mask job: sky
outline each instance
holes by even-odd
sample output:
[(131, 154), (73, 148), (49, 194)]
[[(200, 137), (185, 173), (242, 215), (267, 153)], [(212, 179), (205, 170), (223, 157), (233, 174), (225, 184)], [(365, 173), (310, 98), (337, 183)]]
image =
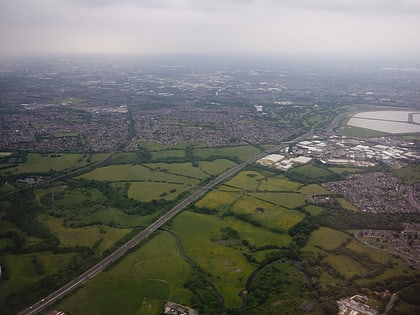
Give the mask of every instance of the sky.
[(420, 58), (420, 0), (190, 0), (0, 0), (0, 55), (51, 54), (256, 54), (283, 55), (325, 55), (399, 57)]

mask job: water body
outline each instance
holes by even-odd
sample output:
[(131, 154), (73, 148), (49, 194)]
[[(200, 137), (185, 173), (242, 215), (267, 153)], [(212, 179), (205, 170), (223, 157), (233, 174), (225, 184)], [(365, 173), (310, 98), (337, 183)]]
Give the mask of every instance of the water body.
[(371, 111), (367, 112), (356, 113), (348, 122), (347, 125), (357, 127), (373, 130), (394, 134), (416, 133), (420, 133), (420, 112), (406, 111)]

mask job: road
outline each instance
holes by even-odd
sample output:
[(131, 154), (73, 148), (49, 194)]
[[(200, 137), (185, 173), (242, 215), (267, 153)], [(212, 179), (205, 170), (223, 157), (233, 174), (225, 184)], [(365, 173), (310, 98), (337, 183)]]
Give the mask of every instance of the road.
[[(142, 241), (146, 239), (153, 233), (189, 205), (200, 198), (217, 185), (236, 174), (243, 168), (268, 154), (274, 153), (287, 147), (287, 144), (281, 144), (257, 155), (242, 163), (237, 165), (211, 181), (204, 186), (200, 186), (197, 190), (175, 206), (169, 211), (160, 217), (141, 232), (128, 241), (102, 260), (92, 267), (62, 287), (31, 306), (17, 314), (20, 315), (29, 315), (36, 314), (59, 300), (64, 296), (87, 282), (113, 263), (127, 253), (128, 250), (136, 246)], [(307, 133), (294, 139), (294, 141), (299, 141), (307, 137), (311, 133)]]

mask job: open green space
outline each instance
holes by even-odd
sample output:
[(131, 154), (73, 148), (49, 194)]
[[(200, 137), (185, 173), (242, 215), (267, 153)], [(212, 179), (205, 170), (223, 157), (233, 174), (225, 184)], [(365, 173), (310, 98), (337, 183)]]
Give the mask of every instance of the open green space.
[[(8, 281), (0, 280), (0, 297), (3, 297), (12, 292), (19, 292), (34, 284), (49, 275), (55, 274), (67, 264), (74, 255), (73, 253), (60, 254), (44, 252), (42, 253), (18, 255), (12, 254), (7, 254), (0, 256), (4, 264), (2, 267), (7, 270), (9, 277)], [(36, 256), (37, 259), (42, 267), (44, 272), (42, 274), (34, 265), (32, 256)]]
[(340, 129), (339, 132), (342, 135), (364, 138), (376, 137), (385, 136), (387, 135), (387, 133), (379, 131), (373, 130), (357, 127), (346, 125)]
[(152, 170), (162, 172), (166, 172), (175, 174), (187, 177), (190, 177), (201, 180), (207, 177), (207, 175), (200, 168), (192, 166), (192, 163), (188, 162), (186, 163), (149, 163), (144, 165)]
[(151, 223), (154, 215), (129, 215), (125, 213), (120, 209), (115, 208), (111, 207), (101, 207), (101, 209), (95, 211), (84, 215), (71, 216), (67, 221), (75, 226), (85, 226), (97, 224), (104, 225), (115, 226), (123, 228), (138, 227), (143, 227)]
[(258, 188), (259, 191), (296, 191), (301, 185), (300, 183), (294, 182), (287, 179), (281, 176), (276, 176), (278, 177), (270, 177), (262, 179)]
[(219, 175), (236, 165), (237, 164), (229, 160), (223, 159), (216, 159), (218, 160), (210, 161), (200, 161), (199, 164), (199, 168), (205, 172), (207, 174), (214, 175)]
[(242, 146), (224, 147), (202, 148), (194, 148), (194, 155), (202, 159), (206, 159), (212, 157), (232, 157), (236, 158), (241, 161), (244, 161), (256, 155), (261, 152), (260, 150), (255, 147), (249, 145), (247, 146)]
[(204, 215), (185, 211), (174, 219), (172, 224), (172, 228), (179, 236), (182, 241), (185, 251), (199, 266), (212, 275), (211, 280), (224, 297), (226, 307), (231, 308), (237, 308), (242, 304), (238, 294), (245, 286), (246, 280), (254, 269), (246, 260), (240, 251), (229, 246), (211, 240), (220, 234), (220, 229), (229, 225), (223, 221), (213, 216)]
[(313, 179), (321, 179), (326, 177), (332, 174), (333, 173), (324, 168), (315, 165), (309, 164), (308, 164), (294, 168), (289, 171), (290, 173), (299, 175), (301, 177), (307, 177)]
[(249, 195), (255, 198), (274, 203), (274, 204), (282, 206), (291, 209), (296, 208), (305, 204), (305, 195), (298, 193), (289, 193), (279, 192), (275, 193), (269, 192), (258, 192), (254, 193), (249, 193)]
[(61, 301), (56, 307), (70, 314), (147, 314), (161, 314), (166, 301), (175, 301), (188, 305), (192, 294), (182, 286), (192, 272), (192, 268), (182, 257), (179, 253), (175, 242), (169, 234), (160, 232), (137, 249), (124, 257), (111, 268), (100, 274), (70, 296)]
[(299, 222), (304, 218), (304, 214), (296, 210), (289, 210), (271, 203), (256, 199), (249, 196), (244, 196), (237, 201), (231, 208), (230, 211), (239, 214), (246, 215), (248, 219), (260, 223), (264, 227), (271, 229), (276, 229), (287, 230)]
[(363, 266), (356, 260), (348, 256), (342, 255), (338, 255), (330, 254), (322, 260), (329, 264), (339, 273), (347, 279), (349, 279), (353, 276), (358, 275), (363, 276), (367, 274), (367, 269)]
[(404, 181), (405, 183), (410, 184), (419, 183), (420, 181), (420, 166), (419, 164), (411, 166), (397, 169), (393, 169), (393, 173)]
[(185, 150), (183, 149), (165, 149), (167, 150), (153, 151), (152, 154), (152, 159), (155, 160), (161, 159), (176, 158), (185, 158)]
[(354, 211), (360, 211), (357, 207), (352, 204), (345, 199), (343, 198), (336, 198), (341, 207), (347, 210)]
[(59, 218), (55, 218), (44, 215), (40, 215), (37, 220), (47, 227), (59, 240), (61, 245), (65, 247), (84, 246), (92, 247), (100, 238), (100, 232), (97, 226), (92, 226), (77, 228), (66, 228), (63, 224), (63, 219)]
[(334, 173), (342, 175), (344, 173), (357, 173), (361, 171), (361, 169), (354, 167), (328, 167), (329, 170), (334, 172)]
[(48, 154), (28, 153), (26, 162), (18, 165), (14, 168), (4, 170), (0, 170), (0, 174), (3, 174), (7, 171), (13, 174), (30, 173), (45, 173), (51, 171), (61, 171), (77, 167), (83, 166), (87, 164), (87, 156), (80, 154), (63, 153), (55, 154)]
[(150, 167), (146, 167), (142, 165), (114, 165), (98, 168), (92, 171), (77, 177), (77, 178), (101, 181), (159, 181), (173, 183), (182, 183), (193, 185), (198, 184), (199, 180), (188, 176), (184, 176), (180, 174), (173, 174), (169, 173), (163, 169), (160, 169), (158, 165), (150, 164)]
[(324, 195), (331, 194), (328, 190), (321, 186), (317, 184), (309, 184), (311, 185), (307, 185), (300, 188), (299, 191), (307, 195)]
[(241, 192), (228, 192), (217, 190), (213, 190), (197, 202), (196, 201), (196, 206), (203, 208), (215, 209), (221, 212), (226, 212), (235, 201), (241, 196)]
[(306, 206), (304, 209), (313, 216), (316, 216), (324, 212), (324, 209), (321, 207), (313, 205), (308, 205), (310, 206)]
[(258, 186), (259, 186), (260, 180), (264, 178), (265, 177), (258, 172), (254, 171), (242, 171), (227, 182), (224, 184), (231, 186), (243, 189), (244, 190), (248, 190), (253, 191), (257, 190)]
[(145, 202), (149, 202), (153, 200), (163, 199), (168, 200), (173, 200), (181, 194), (187, 191), (192, 189), (192, 187), (187, 185), (179, 184), (175, 184), (155, 182), (132, 182), (128, 191), (128, 197)]
[(304, 249), (307, 250), (313, 250), (317, 251), (319, 248), (325, 250), (329, 250), (337, 248), (350, 238), (348, 235), (340, 231), (335, 230), (325, 227), (321, 227), (318, 229), (311, 233), (309, 240), (307, 244)]

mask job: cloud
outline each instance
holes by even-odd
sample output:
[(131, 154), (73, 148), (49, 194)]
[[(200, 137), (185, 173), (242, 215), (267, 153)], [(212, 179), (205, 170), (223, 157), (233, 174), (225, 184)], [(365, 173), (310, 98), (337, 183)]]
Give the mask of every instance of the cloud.
[(417, 33), (420, 28), (419, 1), (387, 0), (232, 0), (26, 0), (0, 0), (0, 54), (20, 52), (24, 53), (37, 52), (64, 53), (69, 52), (124, 53), (243, 53), (294, 54), (355, 54), (359, 53), (377, 55), (392, 53), (420, 55), (420, 44)]

